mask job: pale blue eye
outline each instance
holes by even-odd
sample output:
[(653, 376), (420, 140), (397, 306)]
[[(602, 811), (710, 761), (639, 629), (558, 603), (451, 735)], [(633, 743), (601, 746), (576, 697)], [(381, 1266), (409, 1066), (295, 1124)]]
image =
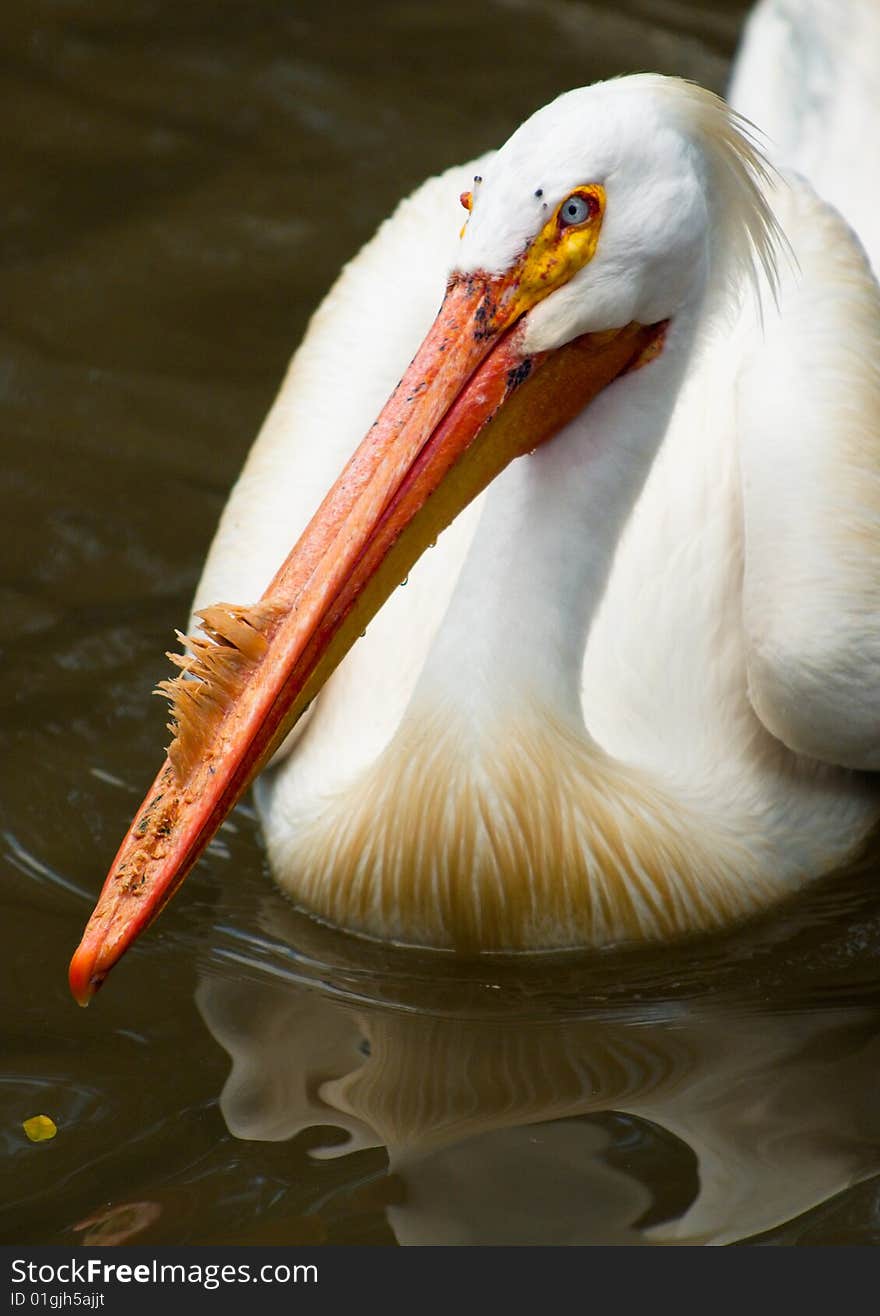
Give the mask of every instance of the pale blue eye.
[(573, 195), (563, 203), (560, 213), (560, 220), (563, 225), (577, 225), (583, 223), (589, 216), (592, 211), (588, 201), (582, 195)]

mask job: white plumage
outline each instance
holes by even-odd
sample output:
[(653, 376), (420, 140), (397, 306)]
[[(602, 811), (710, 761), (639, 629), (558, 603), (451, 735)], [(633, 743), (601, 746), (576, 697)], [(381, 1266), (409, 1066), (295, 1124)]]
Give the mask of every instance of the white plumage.
[[(862, 770), (880, 767), (880, 293), (848, 220), (877, 243), (872, 167), (838, 149), (858, 104), (863, 148), (878, 120), (878, 78), (864, 65), (876, 9), (855, 0), (845, 8), (861, 35), (856, 67), (836, 3), (765, 3), (754, 17), (734, 87), (735, 99), (778, 144), (783, 180), (773, 187), (713, 100), (674, 80), (636, 77), (569, 94), (537, 114), (502, 151), (426, 182), (345, 270), (315, 317), (226, 509), (195, 602), (256, 599), (396, 383), (437, 311), (449, 268), (504, 270), (541, 223), (542, 208), (583, 182), (602, 181), (609, 204), (595, 260), (529, 314), (529, 346), (540, 349), (587, 331), (672, 317), (659, 359), (610, 385), (558, 438), (511, 465), (427, 552), (332, 676), (257, 795), (278, 882), (319, 915), (374, 935), (443, 944), (540, 945), (661, 935), (709, 925), (754, 909), (847, 860), (880, 814), (877, 780)], [(763, 191), (793, 248), (794, 262), (774, 242), (773, 226), (742, 180)], [(778, 310), (765, 282), (761, 310), (746, 286), (763, 264), (779, 272)], [(482, 175), (463, 244), (457, 196)], [(785, 57), (765, 67), (786, 24), (812, 42), (781, 41)], [(466, 832), (470, 879), (450, 875)]]

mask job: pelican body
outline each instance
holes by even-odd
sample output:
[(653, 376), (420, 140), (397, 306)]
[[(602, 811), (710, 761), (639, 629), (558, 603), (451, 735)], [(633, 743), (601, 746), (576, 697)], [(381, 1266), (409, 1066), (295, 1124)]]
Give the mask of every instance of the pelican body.
[[(567, 93), (529, 118), (498, 152), (427, 181), (345, 270), (315, 317), (226, 508), (197, 593), (196, 628), (167, 688), (174, 711), (170, 754), (121, 848), (70, 972), (74, 994), (83, 1002), (175, 890), (241, 792), (271, 759), (256, 793), (275, 877), (292, 899), (321, 919), (370, 937), (472, 952), (600, 945), (708, 930), (761, 909), (854, 856), (880, 815), (880, 293), (864, 248), (846, 221), (846, 177), (828, 198), (804, 176), (767, 165), (748, 123), (713, 94), (677, 79), (639, 74)], [(866, 71), (860, 93), (876, 108), (877, 92)]]

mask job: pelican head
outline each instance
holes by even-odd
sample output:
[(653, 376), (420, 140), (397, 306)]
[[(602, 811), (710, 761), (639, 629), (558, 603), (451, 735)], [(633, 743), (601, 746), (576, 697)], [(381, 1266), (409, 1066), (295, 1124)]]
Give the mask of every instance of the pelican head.
[[(585, 333), (599, 333), (634, 322), (645, 326), (670, 319), (703, 296), (711, 260), (715, 265), (736, 263), (748, 277), (758, 263), (773, 282), (778, 231), (758, 185), (767, 178), (766, 166), (749, 135), (749, 128), (721, 99), (692, 84), (656, 75), (637, 75), (570, 91), (533, 114), (497, 153), (484, 177), (476, 178), (455, 272), (509, 278), (513, 271), (531, 289), (530, 274), (541, 280), (540, 293), (528, 307), (523, 346), (532, 351), (552, 350)], [(552, 247), (553, 273), (546, 269)]]
[[(532, 116), (501, 149), (462, 199), (468, 213), (458, 254), (438, 316), (398, 386), (261, 599), (252, 608), (220, 604), (201, 613), (203, 630), (175, 660), (183, 672), (167, 685), (174, 716), (169, 756), (125, 838), (70, 970), (73, 993), (84, 1003), (128, 945), (165, 905), (224, 817), (409, 568), (451, 520), (515, 458), (553, 439), (603, 391), (624, 387), (635, 369), (649, 362), (665, 406), (639, 421), (655, 446), (669, 412), (672, 379), (653, 365), (670, 355), (668, 328), (695, 311), (711, 283), (738, 269), (772, 268), (776, 230), (760, 189), (764, 164), (744, 129), (718, 97), (680, 80), (640, 75), (570, 92)], [(615, 443), (613, 426), (601, 441)]]

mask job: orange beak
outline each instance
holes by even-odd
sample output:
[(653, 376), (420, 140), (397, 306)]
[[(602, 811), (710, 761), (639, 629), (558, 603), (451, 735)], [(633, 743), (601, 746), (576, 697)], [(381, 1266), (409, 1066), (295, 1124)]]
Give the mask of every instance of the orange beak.
[(175, 736), (166, 761), (124, 839), (69, 969), (71, 990), (78, 1003), (86, 1005), (114, 964), (167, 903), (243, 792), (398, 583), (441, 531), (511, 460), (552, 437), (607, 384), (650, 354), (661, 328), (632, 325), (600, 335), (585, 335), (550, 353), (524, 354), (524, 315), (542, 292), (524, 297), (515, 273), (503, 276), (456, 276), (450, 283), (438, 317), (394, 393), (255, 608), (220, 605), (201, 613), (204, 633), (190, 641), (191, 655), (174, 659), (184, 672), (165, 685), (172, 698)]

